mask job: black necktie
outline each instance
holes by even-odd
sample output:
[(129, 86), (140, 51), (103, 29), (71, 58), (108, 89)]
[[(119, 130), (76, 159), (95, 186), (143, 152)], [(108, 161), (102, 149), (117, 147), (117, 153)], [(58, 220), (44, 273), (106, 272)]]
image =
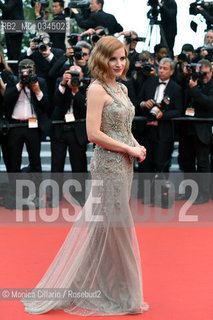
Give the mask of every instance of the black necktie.
[(158, 83), (158, 87), (160, 85), (166, 85), (166, 82), (163, 82), (159, 81)]

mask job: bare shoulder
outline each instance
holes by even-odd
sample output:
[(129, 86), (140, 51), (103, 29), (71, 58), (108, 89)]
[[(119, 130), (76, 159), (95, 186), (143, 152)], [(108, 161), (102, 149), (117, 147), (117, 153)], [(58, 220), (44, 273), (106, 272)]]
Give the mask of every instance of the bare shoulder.
[(103, 92), (105, 92), (104, 88), (98, 83), (93, 83), (88, 87), (87, 94), (89, 95), (93, 95), (91, 96), (96, 95), (103, 94)]
[(91, 105), (91, 103), (94, 109), (94, 105), (100, 108), (101, 107), (103, 107), (110, 103), (111, 99), (112, 99), (107, 93), (101, 84), (97, 83), (92, 83), (88, 89), (87, 94), (87, 106)]

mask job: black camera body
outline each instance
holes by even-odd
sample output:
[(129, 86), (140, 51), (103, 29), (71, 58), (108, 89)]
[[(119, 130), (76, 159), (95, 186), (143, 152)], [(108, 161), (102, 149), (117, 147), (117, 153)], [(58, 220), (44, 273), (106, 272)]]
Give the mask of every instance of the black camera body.
[(90, 1), (88, 0), (85, 0), (81, 1), (71, 1), (69, 4), (69, 8), (77, 8), (82, 9), (89, 8), (90, 6)]
[(161, 104), (159, 104), (155, 102), (153, 106), (150, 110), (148, 115), (148, 119), (151, 120), (156, 120), (159, 110), (161, 110)]
[(34, 7), (35, 7), (36, 2), (37, 3), (41, 4), (42, 9), (43, 8), (45, 8), (49, 7), (49, 1), (43, 0), (32, 0), (31, 2), (31, 6)]
[(199, 1), (200, 0), (196, 0), (196, 1), (190, 4), (189, 11), (190, 15), (196, 15), (202, 12), (198, 10), (198, 7), (202, 7), (205, 10), (211, 15), (213, 15), (213, 1), (209, 2), (203, 0)]
[(148, 119), (151, 120), (156, 120), (159, 110), (163, 112), (166, 111), (170, 103), (170, 97), (165, 95), (161, 102), (162, 103), (157, 103), (155, 102), (153, 106), (150, 110), (148, 115)]
[(83, 56), (83, 54), (82, 47), (80, 46), (74, 45), (72, 46), (74, 51), (74, 56), (76, 60), (81, 60)]
[(20, 78), (21, 84), (25, 85), (23, 86), (28, 86), (30, 84), (35, 84), (38, 80), (37, 75), (35, 73), (29, 72), (28, 74), (28, 69), (21, 69), (20, 72), (21, 72), (21, 76)]
[(92, 78), (90, 77), (80, 78), (80, 73), (77, 71), (73, 71), (75, 70), (71, 71), (70, 70), (71, 80), (71, 85), (74, 87), (78, 87), (82, 84), (86, 85), (87, 87), (91, 82)]
[(213, 61), (213, 47), (205, 46), (202, 48), (204, 49), (208, 52), (207, 59), (211, 61), (212, 63)]
[(38, 37), (35, 37), (31, 40), (36, 43), (37, 43), (36, 48), (37, 49), (42, 52), (47, 50), (47, 45), (49, 45), (50, 47), (51, 43), (49, 37), (50, 36), (37, 36)]
[(124, 37), (126, 41), (127, 44), (129, 44), (134, 41), (139, 42), (145, 42), (146, 38), (144, 37), (138, 37), (132, 38), (131, 34), (130, 36), (126, 36)]
[(143, 74), (143, 75), (148, 76), (149, 76), (152, 71), (153, 71), (154, 67), (154, 65), (148, 62), (143, 62), (142, 64), (142, 68), (141, 70)]
[(42, 52), (46, 51), (47, 49), (47, 45), (42, 43), (41, 42), (38, 46), (39, 51)]
[(79, 40), (81, 40), (82, 37), (81, 34), (77, 33), (72, 33), (67, 36), (68, 41), (71, 46), (75, 46)]
[(186, 62), (189, 63), (190, 62), (190, 58), (188, 53), (184, 51), (182, 51), (177, 57), (178, 62), (182, 63)]
[(76, 71), (72, 71), (70, 72), (71, 78), (71, 85), (74, 87), (79, 87), (81, 82), (80, 79), (80, 72)]
[(68, 5), (68, 7), (64, 9), (65, 15), (67, 17), (75, 18), (71, 10), (73, 8), (80, 9), (82, 14), (84, 18), (87, 18), (90, 14), (91, 13), (90, 8), (90, 1), (88, 0), (85, 0), (81, 1), (71, 1)]
[(197, 72), (197, 67), (201, 68), (201, 64), (193, 63), (189, 64), (186, 65), (186, 66), (188, 74), (192, 79), (193, 81), (202, 80), (203, 80), (203, 77), (206, 76), (206, 72), (198, 71)]
[(159, 6), (158, 1), (159, 0), (149, 0), (147, 4), (149, 6), (151, 6), (151, 8), (147, 13), (147, 18), (150, 19), (150, 25), (159, 24), (160, 24), (161, 21), (158, 20), (158, 16), (160, 12), (158, 6)]
[(98, 42), (98, 40), (102, 37), (100, 36), (106, 35), (110, 34), (109, 33), (107, 28), (102, 29), (100, 32), (97, 33), (94, 33), (91, 38), (92, 42), (94, 43)]
[(148, 1), (147, 5), (153, 7), (153, 8), (157, 8), (158, 6), (158, 0), (148, 0)]

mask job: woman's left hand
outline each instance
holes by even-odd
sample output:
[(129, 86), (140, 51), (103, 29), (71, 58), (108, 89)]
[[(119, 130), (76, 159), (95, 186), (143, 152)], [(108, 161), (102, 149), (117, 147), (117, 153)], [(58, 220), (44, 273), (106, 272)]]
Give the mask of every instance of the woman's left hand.
[(140, 146), (141, 152), (140, 156), (138, 158), (137, 156), (137, 161), (140, 163), (145, 160), (146, 156), (146, 148), (144, 146)]

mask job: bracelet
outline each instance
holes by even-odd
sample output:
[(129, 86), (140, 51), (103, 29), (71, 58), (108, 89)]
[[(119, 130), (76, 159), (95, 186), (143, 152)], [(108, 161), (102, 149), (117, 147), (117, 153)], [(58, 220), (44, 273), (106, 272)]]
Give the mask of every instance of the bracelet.
[(67, 84), (63, 84), (61, 81), (60, 84), (62, 87), (67, 87)]
[(140, 107), (143, 107), (145, 103), (143, 100), (140, 104)]

